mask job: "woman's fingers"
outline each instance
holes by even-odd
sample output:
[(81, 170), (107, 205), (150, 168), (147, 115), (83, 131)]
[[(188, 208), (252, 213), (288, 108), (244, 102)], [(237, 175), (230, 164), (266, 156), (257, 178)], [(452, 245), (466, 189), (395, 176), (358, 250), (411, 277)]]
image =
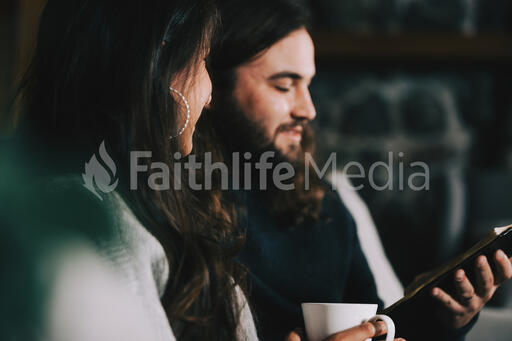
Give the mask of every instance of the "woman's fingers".
[(494, 259), (496, 266), (496, 275), (494, 279), (494, 284), (499, 285), (504, 282), (512, 278), (512, 265), (511, 261), (507, 256), (502, 250), (498, 250), (494, 255)]
[(374, 337), (386, 334), (387, 332), (386, 324), (381, 321), (376, 322), (367, 322), (333, 335), (326, 339), (325, 341), (361, 341)]
[(293, 331), (289, 333), (286, 338), (285, 341), (301, 341), (301, 337), (300, 336), (296, 331)]
[(455, 286), (458, 298), (459, 298), (458, 302), (464, 306), (468, 306), (471, 304), (471, 300), (475, 297), (475, 290), (473, 286), (465, 274), (464, 270), (460, 269), (455, 273)]
[[(381, 321), (376, 322), (367, 322), (357, 326), (333, 335), (323, 341), (363, 341), (370, 338), (383, 335), (387, 333), (387, 328), (385, 323)], [(301, 330), (296, 330), (289, 333), (284, 341), (306, 341)], [(398, 338), (394, 341), (406, 341), (402, 338)]]

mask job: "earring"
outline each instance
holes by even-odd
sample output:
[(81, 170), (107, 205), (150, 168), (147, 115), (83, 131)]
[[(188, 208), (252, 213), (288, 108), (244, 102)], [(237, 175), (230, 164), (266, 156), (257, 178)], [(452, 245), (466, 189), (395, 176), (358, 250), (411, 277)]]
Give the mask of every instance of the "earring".
[(182, 93), (175, 89), (171, 87), (169, 87), (170, 91), (176, 93), (181, 99), (185, 104), (187, 112), (187, 114), (186, 121), (183, 127), (178, 131), (177, 135), (169, 137), (172, 139), (177, 137), (181, 135), (185, 130), (188, 125), (190, 118), (190, 107), (188, 102)]

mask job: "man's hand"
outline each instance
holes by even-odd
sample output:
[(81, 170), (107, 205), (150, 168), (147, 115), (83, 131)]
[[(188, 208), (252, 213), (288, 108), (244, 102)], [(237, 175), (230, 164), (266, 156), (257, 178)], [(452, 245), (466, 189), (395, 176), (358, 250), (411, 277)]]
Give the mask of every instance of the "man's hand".
[(470, 322), (473, 318), (493, 296), (497, 288), (504, 282), (512, 278), (512, 260), (503, 251), (499, 250), (494, 254), (494, 260), (496, 271), (493, 273), (486, 257), (482, 255), (478, 257), (475, 264), (476, 286), (470, 282), (465, 274), (464, 270), (460, 269), (455, 273), (455, 283), (456, 293), (454, 298), (439, 288), (433, 288), (431, 295), (442, 305), (441, 316), (446, 325), (453, 328), (461, 328)]
[[(357, 326), (333, 335), (323, 341), (365, 341), (366, 339), (383, 335), (387, 333), (387, 328), (384, 322), (378, 321), (380, 322), (367, 322)], [(287, 336), (285, 341), (306, 341), (305, 335), (304, 337), (302, 331), (297, 330), (292, 332)], [(406, 341), (400, 338), (401, 339), (395, 339), (395, 341)]]

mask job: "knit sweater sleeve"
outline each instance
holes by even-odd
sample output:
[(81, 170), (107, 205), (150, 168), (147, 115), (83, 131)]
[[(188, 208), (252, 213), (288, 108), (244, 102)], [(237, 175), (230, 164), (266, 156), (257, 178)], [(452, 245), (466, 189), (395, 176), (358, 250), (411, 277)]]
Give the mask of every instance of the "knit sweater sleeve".
[(148, 331), (151, 340), (166, 341), (174, 341), (175, 337), (172, 330), (160, 300), (164, 292), (169, 277), (169, 265), (163, 247), (151, 233), (142, 225), (119, 195), (115, 193), (111, 197), (110, 203), (114, 218), (113, 235), (106, 245), (100, 248), (103, 255), (111, 265), (122, 286), (132, 294), (133, 299), (147, 318), (149, 322)]
[(239, 341), (258, 341), (258, 338), (254, 321), (252, 313), (250, 307), (244, 294), (242, 290), (237, 286), (236, 288), (237, 306), (236, 308), (239, 314), (239, 318), (240, 322), (237, 331), (237, 337)]

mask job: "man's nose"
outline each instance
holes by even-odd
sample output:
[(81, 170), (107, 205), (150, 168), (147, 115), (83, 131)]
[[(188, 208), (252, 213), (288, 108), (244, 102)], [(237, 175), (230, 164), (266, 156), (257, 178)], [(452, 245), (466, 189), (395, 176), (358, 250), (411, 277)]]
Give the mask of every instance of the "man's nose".
[(297, 92), (296, 103), (292, 112), (292, 116), (295, 118), (306, 119), (310, 121), (316, 117), (316, 110), (312, 101), (310, 93), (308, 89)]

